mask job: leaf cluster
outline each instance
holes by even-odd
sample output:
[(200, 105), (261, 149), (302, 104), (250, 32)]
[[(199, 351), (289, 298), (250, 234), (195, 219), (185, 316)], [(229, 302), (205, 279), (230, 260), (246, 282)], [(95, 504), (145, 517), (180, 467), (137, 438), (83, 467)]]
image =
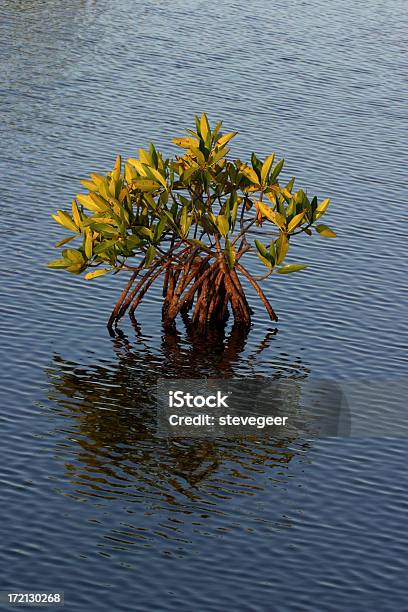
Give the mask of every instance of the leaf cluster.
[[(88, 192), (77, 194), (69, 210), (59, 210), (51, 216), (71, 234), (54, 245), (62, 250), (60, 258), (49, 263), (49, 267), (79, 274), (86, 272), (85, 278), (89, 280), (105, 273), (151, 266), (165, 258), (175, 244), (194, 249), (197, 254), (213, 255), (222, 253), (230, 269), (234, 269), (238, 252), (254, 249), (267, 270), (267, 276), (275, 271), (283, 275), (304, 269), (304, 264), (285, 263), (292, 239), (299, 234), (311, 236), (313, 231), (324, 237), (336, 237), (335, 232), (320, 221), (331, 201), (327, 198), (319, 202), (317, 197), (309, 198), (303, 189), (294, 190), (295, 179), (280, 183), (284, 160), (275, 160), (275, 153), (261, 160), (254, 152), (247, 163), (231, 158), (229, 144), (238, 132), (222, 133), (222, 121), (211, 127), (205, 113), (195, 118), (195, 129), (188, 129), (186, 136), (172, 140), (182, 150), (172, 158), (164, 158), (152, 143), (148, 150), (139, 149), (138, 156), (124, 161), (118, 155), (112, 170), (105, 174), (91, 173), (89, 179), (80, 181)], [(75, 239), (76, 247), (66, 245)]]

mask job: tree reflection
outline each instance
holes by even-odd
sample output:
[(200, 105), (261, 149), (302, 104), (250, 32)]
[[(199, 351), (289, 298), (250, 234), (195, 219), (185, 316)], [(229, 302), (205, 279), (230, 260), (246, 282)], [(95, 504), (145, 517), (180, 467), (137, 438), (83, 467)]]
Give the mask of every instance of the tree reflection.
[[(243, 355), (247, 337), (240, 329), (232, 329), (229, 335), (218, 331), (211, 332), (205, 340), (191, 333), (181, 336), (176, 330), (171, 334), (164, 332), (159, 352), (144, 340), (140, 328), (136, 328), (138, 342), (136, 346), (122, 333), (111, 339), (116, 359), (85, 366), (56, 357), (47, 372), (51, 383), (49, 398), (63, 420), (60, 426), (68, 440), (70, 461), (66, 461), (67, 446), (65, 442), (56, 452), (64, 458), (71, 482), (78, 486), (81, 493), (98, 496), (139, 495), (146, 492), (158, 494), (171, 504), (186, 498), (195, 499), (210, 491), (213, 497), (229, 497), (232, 493), (255, 494), (266, 477), (275, 483), (286, 478), (282, 467), (288, 465), (297, 452), (295, 440), (262, 438), (238, 440), (218, 439), (162, 439), (156, 436), (156, 418), (155, 391), (157, 378), (229, 378), (242, 375), (243, 369), (242, 360), (245, 359), (245, 371), (251, 376), (256, 376), (255, 357), (269, 346), (276, 332), (272, 330), (255, 349)], [(310, 372), (298, 361), (285, 370), (280, 370), (269, 377), (288, 377), (302, 382)], [(308, 447), (297, 441), (299, 451)]]

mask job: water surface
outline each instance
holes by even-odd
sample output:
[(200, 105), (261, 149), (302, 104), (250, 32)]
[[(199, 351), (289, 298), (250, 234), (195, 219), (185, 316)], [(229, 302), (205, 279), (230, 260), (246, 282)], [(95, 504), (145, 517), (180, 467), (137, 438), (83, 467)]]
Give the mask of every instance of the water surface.
[[(163, 441), (155, 435), (153, 388), (157, 377), (254, 376), (294, 377), (301, 384), (316, 375), (342, 379), (406, 377), (407, 368), (406, 151), (406, 6), (402, 0), (279, 2), (168, 2), (4, 0), (0, 8), (1, 236), (2, 240), (1, 301), (3, 362), (0, 417), (2, 440), (0, 551), (1, 588), (64, 589), (67, 610), (240, 610), (407, 610), (407, 448), (405, 439), (238, 441)], [(62, 236), (49, 212), (67, 206), (87, 172), (109, 170), (117, 152), (127, 157), (152, 140), (166, 153), (174, 152), (169, 144), (204, 109), (213, 121), (223, 118), (227, 129), (238, 129), (236, 155), (277, 153), (286, 157), (285, 176), (295, 174), (310, 193), (333, 197), (330, 223), (338, 232), (338, 240), (303, 240), (294, 250), (294, 260), (311, 264), (307, 273), (274, 279), (266, 288), (281, 319), (275, 330), (256, 302), (253, 328), (247, 338), (233, 335), (204, 346), (188, 337), (180, 324), (178, 336), (164, 336), (160, 326), (159, 290), (149, 295), (140, 310), (138, 333), (125, 321), (122, 336), (112, 340), (104, 327), (110, 308), (120, 290), (120, 277), (88, 283), (43, 267), (55, 255), (51, 245)]]

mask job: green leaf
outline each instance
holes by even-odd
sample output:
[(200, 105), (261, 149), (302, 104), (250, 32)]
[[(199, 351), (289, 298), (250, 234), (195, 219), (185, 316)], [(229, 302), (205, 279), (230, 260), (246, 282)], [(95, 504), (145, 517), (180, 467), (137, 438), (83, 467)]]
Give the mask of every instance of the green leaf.
[(329, 227), (328, 226), (323, 224), (318, 224), (320, 225), (315, 226), (316, 231), (321, 235), (325, 237), (334, 238), (337, 236), (335, 232)]
[(115, 228), (107, 224), (103, 223), (94, 223), (93, 225), (92, 223), (92, 228), (96, 231), (104, 235), (108, 235), (113, 236), (111, 235), (116, 235), (118, 232), (117, 228)]
[(189, 149), (191, 146), (195, 147), (198, 145), (198, 141), (194, 138), (182, 137), (184, 138), (174, 138), (173, 137), (172, 142), (178, 146), (185, 149)]
[(134, 166), (127, 162), (125, 162), (125, 166), (124, 173), (126, 182), (129, 184), (135, 179), (138, 177), (137, 172)]
[(268, 259), (269, 255), (268, 249), (258, 240), (254, 240), (255, 244), (258, 251), (264, 258)]
[(259, 179), (256, 173), (253, 169), (246, 166), (241, 168), (240, 167), (240, 172), (255, 185), (259, 185)]
[(166, 217), (163, 215), (156, 227), (155, 227), (153, 240), (156, 244), (159, 241), (165, 228), (166, 224)]
[(235, 249), (231, 244), (229, 240), (227, 239), (226, 241), (225, 248), (224, 252), (227, 263), (230, 269), (233, 270), (235, 265), (236, 250)]
[(191, 224), (191, 218), (189, 218), (188, 212), (188, 208), (189, 204), (185, 204), (182, 209), (180, 219), (180, 227), (181, 233), (183, 237), (186, 237), (190, 226)]
[(257, 255), (261, 261), (268, 269), (272, 269), (274, 265), (273, 257), (272, 257), (270, 253), (267, 249), (259, 240), (255, 240), (255, 244), (257, 249)]
[(218, 229), (223, 237), (224, 237), (228, 234), (229, 230), (229, 223), (225, 215), (219, 214), (216, 218), (216, 224)]
[(214, 164), (227, 155), (230, 149), (227, 147), (225, 147), (218, 150), (214, 153), (213, 154), (211, 158), (211, 163)]
[(144, 267), (147, 268), (149, 267), (153, 260), (156, 254), (156, 247), (153, 245), (151, 245), (147, 248), (145, 262)]
[(99, 269), (92, 272), (87, 273), (84, 278), (87, 280), (91, 280), (95, 278), (103, 275), (109, 272), (111, 270), (109, 269)]
[(180, 177), (184, 184), (189, 184), (190, 180), (190, 179), (194, 173), (198, 170), (199, 166), (197, 165), (191, 167), (182, 173), (181, 177)]
[(69, 259), (71, 262), (76, 263), (82, 263), (84, 262), (84, 258), (82, 252), (77, 249), (73, 249), (69, 248), (63, 251), (63, 256)]
[(284, 158), (277, 163), (272, 172), (269, 179), (270, 183), (274, 182), (277, 177), (281, 171), (285, 162)]
[(59, 269), (64, 269), (71, 265), (72, 262), (67, 258), (60, 258), (47, 263), (48, 268)]
[(70, 236), (61, 240), (54, 245), (56, 249), (62, 246), (75, 239), (77, 236), (73, 235), (75, 236)]
[(306, 268), (308, 267), (304, 264), (287, 264), (276, 270), (280, 274), (287, 274), (300, 271), (301, 270)]
[(89, 196), (93, 204), (97, 206), (98, 212), (105, 212), (111, 209), (110, 208), (108, 201), (102, 197), (95, 193), (90, 193)]
[(190, 147), (190, 152), (196, 157), (198, 164), (203, 165), (205, 164), (206, 160), (203, 153), (201, 152), (199, 148), (195, 147)]
[(276, 264), (281, 264), (284, 260), (287, 254), (289, 246), (289, 242), (287, 237), (284, 232), (280, 232), (279, 236), (275, 242), (276, 256)]
[(144, 243), (145, 242), (138, 237), (139, 236), (134, 235), (130, 236), (126, 239), (126, 247), (130, 250), (132, 250), (140, 248)]
[(153, 240), (153, 234), (152, 230), (146, 227), (142, 226), (137, 226), (136, 228), (135, 226), (135, 231), (140, 235), (150, 240)]
[(160, 184), (166, 188), (167, 188), (166, 180), (165, 179), (159, 171), (154, 168), (150, 167), (146, 167), (146, 171), (148, 176), (155, 181), (159, 182)]
[(136, 179), (132, 180), (132, 187), (140, 191), (145, 192), (151, 192), (156, 190), (160, 188), (160, 184), (157, 182), (153, 180), (149, 179)]
[(101, 242), (96, 246), (93, 248), (94, 255), (98, 255), (106, 251), (117, 244), (118, 243), (117, 239), (113, 239), (111, 240), (105, 240)]
[(190, 239), (190, 241), (194, 246), (198, 247), (207, 252), (211, 252), (211, 250), (206, 244), (199, 240), (195, 239)]
[(269, 258), (272, 264), (275, 265), (277, 255), (276, 250), (275, 244), (273, 240), (272, 240), (270, 244), (269, 251)]
[(153, 143), (150, 143), (149, 150), (149, 154), (153, 163), (149, 165), (153, 165), (153, 167), (157, 169), (159, 165), (159, 156), (157, 152)]
[(285, 187), (286, 190), (290, 192), (292, 192), (294, 185), (295, 181), (295, 177), (292, 177), (290, 181), (289, 181)]
[(232, 230), (234, 230), (236, 222), (238, 210), (238, 204), (239, 206), (238, 200), (236, 197), (233, 206), (231, 213), (231, 224)]
[(83, 268), (83, 263), (79, 263), (79, 262), (71, 265), (66, 268), (67, 270), (68, 271), (72, 273), (79, 274), (82, 272)]
[(218, 121), (220, 122), (217, 122), (214, 128), (212, 133), (213, 141), (216, 141), (219, 132), (222, 126), (223, 122), (222, 121)]

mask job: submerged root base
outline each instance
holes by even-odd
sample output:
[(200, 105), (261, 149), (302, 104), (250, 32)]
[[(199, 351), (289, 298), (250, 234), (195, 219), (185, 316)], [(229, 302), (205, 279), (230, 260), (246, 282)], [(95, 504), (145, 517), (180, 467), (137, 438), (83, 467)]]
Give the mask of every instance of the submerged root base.
[(230, 269), (223, 258), (210, 262), (210, 257), (199, 258), (192, 249), (185, 263), (181, 265), (168, 260), (145, 271), (140, 279), (137, 279), (139, 270), (133, 273), (113, 310), (108, 322), (108, 328), (110, 333), (128, 310), (131, 321), (135, 323), (135, 312), (145, 294), (157, 278), (163, 274), (163, 297), (162, 316), (163, 326), (167, 329), (174, 329), (176, 317), (180, 314), (188, 328), (200, 334), (208, 333), (211, 328), (224, 328), (231, 312), (236, 327), (246, 329), (250, 328), (252, 312), (237, 272), (241, 273), (256, 290), (272, 321), (277, 321), (277, 316), (262, 290), (247, 270), (238, 263), (234, 270)]

